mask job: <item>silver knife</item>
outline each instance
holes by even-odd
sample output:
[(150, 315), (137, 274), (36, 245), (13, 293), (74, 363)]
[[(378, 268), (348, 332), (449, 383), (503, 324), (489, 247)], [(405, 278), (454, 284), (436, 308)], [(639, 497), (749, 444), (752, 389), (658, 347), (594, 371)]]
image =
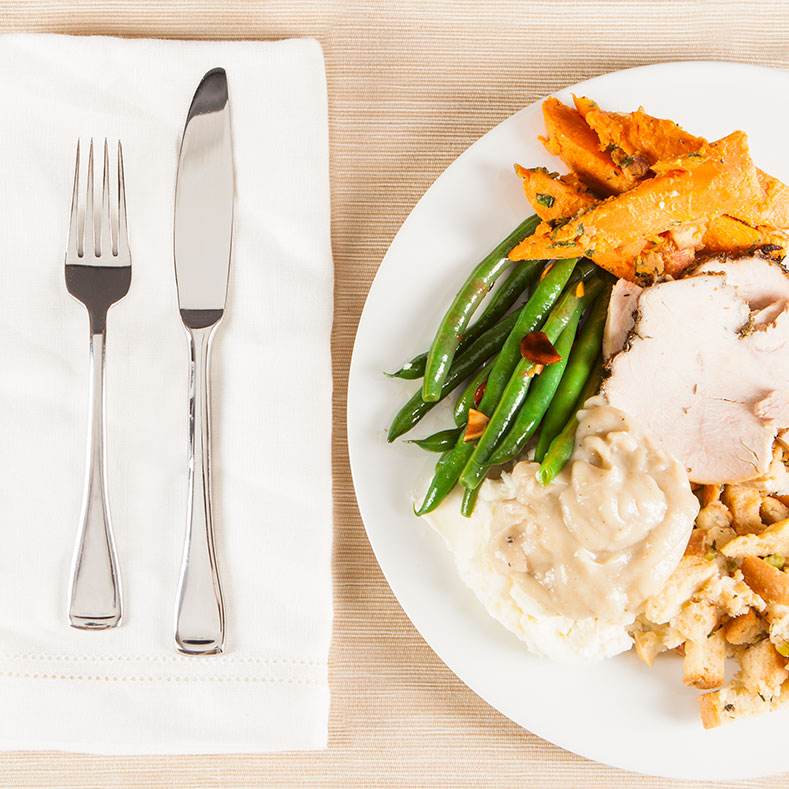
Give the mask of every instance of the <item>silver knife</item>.
[(224, 606), (215, 553), (210, 466), (210, 357), (212, 338), (224, 315), (231, 254), (234, 192), (234, 175), (227, 79), (224, 69), (213, 69), (204, 76), (196, 91), (187, 116), (180, 152), (175, 195), (174, 240), (175, 271), (180, 315), (187, 332), (191, 359), (189, 410), (188, 500), (186, 532), (176, 608), (175, 639), (178, 650), (189, 655), (208, 655), (222, 653), (224, 640)]

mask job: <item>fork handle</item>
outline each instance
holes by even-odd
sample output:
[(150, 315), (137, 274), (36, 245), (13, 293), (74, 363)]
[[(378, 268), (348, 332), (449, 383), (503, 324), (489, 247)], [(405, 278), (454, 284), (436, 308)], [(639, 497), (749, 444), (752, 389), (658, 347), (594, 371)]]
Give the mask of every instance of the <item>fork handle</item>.
[(120, 582), (108, 503), (105, 448), (105, 400), (104, 395), (106, 330), (103, 324), (100, 332), (92, 329), (90, 339), (90, 391), (86, 471), (81, 514), (72, 565), (69, 616), (71, 626), (82, 629), (104, 629), (118, 626), (122, 613)]
[(212, 510), (210, 447), (210, 356), (213, 335), (218, 323), (202, 328), (187, 328), (191, 361), (189, 417), (188, 499), (186, 533), (176, 610), (176, 624), (175, 639), (178, 650), (189, 655), (209, 655), (222, 653), (224, 638), (224, 605), (216, 559)]

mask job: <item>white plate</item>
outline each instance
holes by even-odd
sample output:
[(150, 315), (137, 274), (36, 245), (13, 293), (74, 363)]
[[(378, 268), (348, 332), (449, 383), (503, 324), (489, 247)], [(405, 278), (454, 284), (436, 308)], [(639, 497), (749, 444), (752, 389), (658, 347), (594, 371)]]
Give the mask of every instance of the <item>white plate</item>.
[[(564, 167), (536, 139), (544, 130), (539, 102), (513, 115), (476, 142), (447, 169), (420, 200), (393, 241), (371, 288), (358, 330), (351, 367), (348, 400), (348, 431), (352, 470), (361, 513), (375, 554), (395, 595), (420, 633), (449, 668), (482, 698), (521, 726), (579, 755), (629, 770), (673, 778), (730, 779), (760, 776), (789, 770), (786, 741), (789, 730), (789, 709), (705, 732), (700, 724), (695, 691), (681, 685), (681, 660), (665, 657), (650, 670), (630, 653), (589, 667), (564, 667), (530, 655), (516, 637), (494, 621), (460, 580), (442, 540), (411, 513), (410, 494), (428, 469), (425, 452), (404, 443), (386, 444), (386, 427), (418, 383), (390, 380), (381, 375), (425, 348), (452, 296), (474, 264), (531, 212), (511, 165)], [(604, 108), (627, 111), (642, 105), (653, 115), (674, 119), (689, 131), (714, 140), (738, 128), (747, 131), (756, 165), (789, 182), (785, 142), (789, 119), (789, 73), (738, 64), (689, 62), (642, 67), (598, 77), (555, 94), (568, 103), (571, 91), (596, 99)], [(437, 423), (435, 419), (420, 425), (413, 433), (426, 436)]]

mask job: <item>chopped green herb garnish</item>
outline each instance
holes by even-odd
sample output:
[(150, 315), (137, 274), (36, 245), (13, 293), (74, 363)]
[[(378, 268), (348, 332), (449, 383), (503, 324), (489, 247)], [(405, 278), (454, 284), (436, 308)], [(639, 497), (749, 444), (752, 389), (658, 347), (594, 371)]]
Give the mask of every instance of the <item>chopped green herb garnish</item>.
[(557, 241), (553, 243), (548, 245), (548, 248), (561, 247), (571, 247), (576, 245), (575, 240), (567, 240), (565, 241)]
[(548, 221), (549, 226), (553, 229), (553, 233), (551, 235), (551, 239), (555, 238), (555, 234), (557, 229), (569, 221), (570, 217), (561, 217)]
[(778, 569), (782, 569), (785, 563), (785, 557), (776, 555), (769, 555), (763, 560), (768, 564)]
[(550, 208), (554, 205), (555, 201), (555, 197), (551, 195), (540, 193), (536, 193), (536, 201), (541, 205)]

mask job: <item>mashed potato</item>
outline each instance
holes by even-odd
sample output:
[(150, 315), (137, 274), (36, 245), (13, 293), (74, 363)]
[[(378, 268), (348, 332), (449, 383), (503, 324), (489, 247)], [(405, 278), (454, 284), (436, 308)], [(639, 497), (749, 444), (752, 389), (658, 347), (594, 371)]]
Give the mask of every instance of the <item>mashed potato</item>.
[(499, 480), (484, 483), (473, 518), (461, 517), (458, 491), (426, 518), (445, 540), (454, 555), (461, 578), (472, 589), (493, 617), (526, 642), (530, 651), (564, 662), (593, 662), (628, 650), (633, 642), (627, 632), (642, 602), (661, 588), (679, 563), (699, 508), (683, 467), (625, 415), (596, 397), (580, 414), (576, 445), (571, 461), (552, 484), (542, 489), (533, 478), (538, 465), (524, 461)]

